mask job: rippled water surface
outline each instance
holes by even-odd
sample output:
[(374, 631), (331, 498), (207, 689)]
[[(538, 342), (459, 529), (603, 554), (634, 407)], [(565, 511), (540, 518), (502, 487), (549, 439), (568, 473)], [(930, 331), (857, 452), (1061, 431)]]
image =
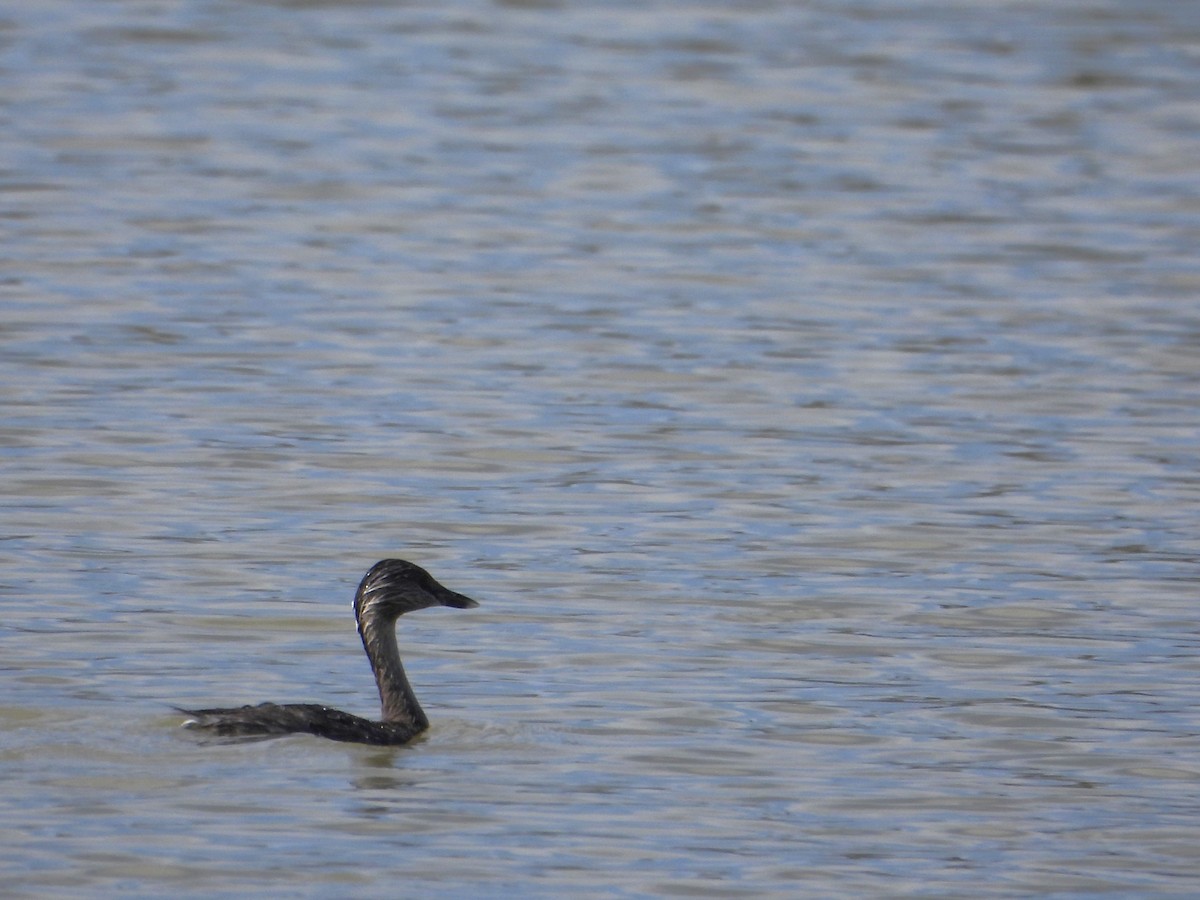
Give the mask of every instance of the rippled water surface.
[[(674, 3), (54, 1), (0, 6), (0, 858), (10, 896), (869, 896), (1194, 896), (1200, 889), (1200, 596), (1200, 104), (1200, 5), (1167, 0)], [(434, 726), (406, 749), (365, 748), (305, 738), (209, 744), (180, 729), (171, 705), (314, 700), (373, 715), (376, 695), (349, 616), (352, 588), (373, 560), (412, 557), (482, 607), (417, 613), (400, 623), (410, 673)]]

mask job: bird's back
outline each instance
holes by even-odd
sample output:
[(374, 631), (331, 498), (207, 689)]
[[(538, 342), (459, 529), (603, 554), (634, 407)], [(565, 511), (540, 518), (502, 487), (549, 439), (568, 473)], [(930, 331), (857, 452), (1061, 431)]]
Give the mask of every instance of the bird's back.
[(285, 704), (264, 703), (233, 708), (221, 708), (194, 710), (179, 709), (190, 718), (184, 725), (190, 728), (207, 731), (221, 737), (265, 737), (296, 733), (306, 733), (334, 740), (382, 745), (393, 745), (406, 743), (425, 729), (409, 724), (375, 722), (335, 709), (318, 704)]

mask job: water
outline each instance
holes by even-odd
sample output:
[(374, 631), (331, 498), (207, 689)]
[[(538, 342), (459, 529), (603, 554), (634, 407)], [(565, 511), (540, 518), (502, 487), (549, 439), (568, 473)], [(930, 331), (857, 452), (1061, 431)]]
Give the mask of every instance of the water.
[[(624, 896), (1190, 896), (1200, 890), (1200, 724), (1196, 710), (1200, 469), (1199, 6), (1179, 2), (603, 4), (539, 3), (52, 2), (0, 8), (0, 605), (1, 873), (10, 896)], [(170, 705), (316, 700), (371, 715), (375, 694), (350, 621), (349, 598), (362, 571), (385, 554), (414, 558), (482, 608), (420, 612), (402, 621), (402, 648), (434, 729), (414, 747), (378, 750), (304, 738), (215, 746), (179, 729)]]

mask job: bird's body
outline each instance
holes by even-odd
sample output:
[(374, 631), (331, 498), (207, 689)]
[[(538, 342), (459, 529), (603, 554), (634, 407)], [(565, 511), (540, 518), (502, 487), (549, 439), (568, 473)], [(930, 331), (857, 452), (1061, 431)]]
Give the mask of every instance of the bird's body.
[(275, 704), (180, 711), (190, 716), (185, 726), (209, 731), (223, 737), (282, 735), (292, 733), (307, 733), (333, 740), (380, 745), (404, 744), (428, 728), (428, 721), (405, 675), (395, 636), (396, 619), (405, 612), (437, 605), (468, 609), (478, 605), (474, 600), (445, 588), (420, 567), (406, 561), (393, 559), (380, 561), (364, 577), (355, 595), (354, 608), (359, 633), (377, 682), (382, 707), (382, 721), (373, 721), (318, 704)]
[(285, 704), (263, 703), (233, 708), (178, 710), (189, 716), (186, 727), (206, 730), (223, 737), (261, 736), (266, 737), (297, 733), (305, 733), (340, 741), (381, 745), (396, 745), (408, 742), (427, 727), (409, 723), (376, 722), (319, 704)]

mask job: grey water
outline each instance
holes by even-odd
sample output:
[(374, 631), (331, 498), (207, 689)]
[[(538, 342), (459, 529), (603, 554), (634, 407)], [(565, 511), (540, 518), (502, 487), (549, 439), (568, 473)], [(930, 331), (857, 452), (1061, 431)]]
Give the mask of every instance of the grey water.
[[(1200, 891), (1200, 262), (1200, 5), (1169, 0), (851, 0), (692, 2), (220, 0), (0, 3), (0, 871), (6, 896), (600, 897), (1193, 896)], [(378, 701), (350, 616), (351, 593), (366, 567), (385, 555), (412, 558), (481, 608), (418, 612), (401, 620), (401, 648), (433, 729), (407, 748), (367, 748), (309, 738), (214, 744), (182, 729), (172, 706), (315, 701), (372, 716)]]

